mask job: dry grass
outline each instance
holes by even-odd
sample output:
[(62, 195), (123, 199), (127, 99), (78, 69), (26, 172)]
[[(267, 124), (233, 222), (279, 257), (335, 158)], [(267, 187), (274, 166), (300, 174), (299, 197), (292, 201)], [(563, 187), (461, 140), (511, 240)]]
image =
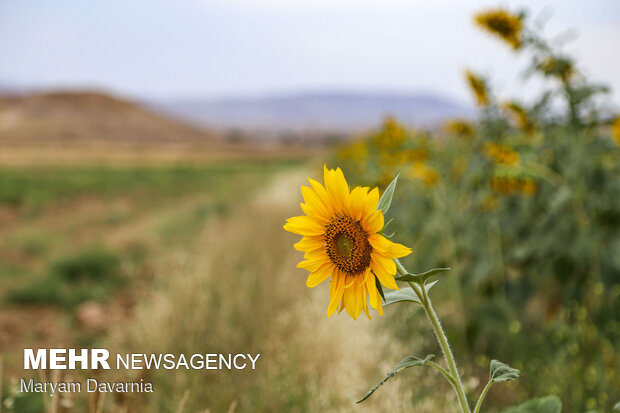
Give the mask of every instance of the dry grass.
[[(225, 411), (234, 403), (239, 411), (344, 412), (353, 411), (402, 411), (411, 407), (411, 392), (403, 384), (417, 380), (423, 375), (412, 370), (383, 388), (365, 404), (356, 407), (354, 401), (386, 371), (406, 353), (379, 326), (383, 320), (377, 315), (372, 322), (366, 320), (354, 321), (344, 315), (327, 318), (328, 285), (311, 290), (305, 288), (305, 272), (294, 268), (300, 257), (291, 247), (296, 237), (281, 230), (285, 217), (296, 214), (300, 182), (305, 178), (303, 173), (288, 174), (280, 178), (251, 202), (238, 208), (226, 218), (207, 226), (190, 249), (169, 250), (157, 265), (156, 287), (151, 295), (140, 304), (133, 321), (116, 331), (111, 341), (121, 351), (194, 353), (199, 352), (228, 352), (261, 353), (256, 371), (227, 372), (159, 372), (150, 377), (156, 384), (158, 391), (148, 400), (134, 401), (130, 411), (165, 411), (180, 402), (185, 394), (190, 394), (183, 402), (187, 411)], [(422, 402), (416, 411), (437, 411), (432, 405)]]
[(305, 159), (311, 154), (320, 152), (324, 149), (299, 145), (281, 145), (277, 144), (261, 145), (240, 143), (236, 144), (222, 142), (201, 144), (191, 143), (156, 143), (145, 145), (113, 142), (73, 143), (43, 142), (34, 144), (26, 142), (8, 142), (0, 140), (0, 165), (14, 167), (41, 166), (41, 165), (78, 166), (106, 165), (121, 166), (198, 165), (216, 162), (282, 159)]

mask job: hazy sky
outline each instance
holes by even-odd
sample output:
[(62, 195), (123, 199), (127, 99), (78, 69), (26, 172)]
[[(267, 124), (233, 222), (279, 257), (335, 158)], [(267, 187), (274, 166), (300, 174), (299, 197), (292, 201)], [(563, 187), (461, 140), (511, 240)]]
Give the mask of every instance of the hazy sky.
[(144, 97), (168, 97), (240, 95), (333, 89), (391, 91), (433, 91), (463, 101), (470, 99), (462, 80), (462, 69), (467, 66), (490, 75), (499, 94), (530, 93), (537, 88), (535, 83), (520, 86), (519, 78), (526, 61), (471, 24), (471, 15), (481, 8), (500, 5), (516, 10), (526, 7), (532, 17), (549, 13), (550, 17), (545, 30), (552, 37), (572, 28), (578, 36), (563, 48), (578, 57), (580, 67), (594, 79), (606, 82), (613, 88), (613, 101), (620, 106), (620, 0), (495, 1), (469, 0), (165, 0), (0, 0), (0, 83), (34, 86), (92, 86)]

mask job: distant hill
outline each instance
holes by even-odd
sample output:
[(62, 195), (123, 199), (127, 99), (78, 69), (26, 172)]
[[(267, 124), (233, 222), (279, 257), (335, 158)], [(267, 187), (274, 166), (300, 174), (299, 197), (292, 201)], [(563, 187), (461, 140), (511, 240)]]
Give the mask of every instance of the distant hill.
[(190, 99), (170, 101), (146, 102), (153, 108), (167, 114), (201, 125), (207, 125), (213, 128), (229, 128), (271, 130), (316, 130), (357, 131), (374, 127), (387, 115), (393, 115), (406, 124), (417, 126), (431, 126), (450, 117), (472, 115), (472, 109), (449, 100), (432, 94), (349, 93), (326, 92), (262, 97), (256, 98), (231, 98), (215, 100)]
[(136, 103), (100, 92), (84, 91), (35, 92), (31, 90), (0, 93), (0, 165), (74, 165), (113, 164), (134, 165), (168, 163), (178, 164), (238, 160), (257, 160), (281, 158), (293, 159), (306, 158), (315, 150), (320, 150), (321, 140), (310, 140), (297, 137), (284, 143), (277, 139), (255, 139), (255, 135), (221, 133), (174, 118)]
[(159, 142), (163, 143), (188, 142), (204, 143), (213, 139), (214, 135), (200, 128), (186, 124), (178, 120), (172, 119), (129, 101), (98, 92), (80, 92), (17, 93), (0, 94), (0, 141), (20, 143), (35, 142), (47, 142), (79, 143), (98, 142), (133, 144)]

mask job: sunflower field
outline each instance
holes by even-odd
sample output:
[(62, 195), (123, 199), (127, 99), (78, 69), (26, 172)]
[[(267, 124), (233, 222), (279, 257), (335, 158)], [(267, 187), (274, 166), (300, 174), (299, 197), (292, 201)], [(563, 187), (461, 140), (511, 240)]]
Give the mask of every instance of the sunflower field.
[[(523, 371), (523, 376), (510, 389), (489, 394), (489, 408), (538, 396), (555, 395), (561, 397), (565, 411), (610, 411), (620, 399), (620, 213), (620, 119), (605, 102), (606, 87), (589, 82), (571, 57), (551, 46), (544, 36), (530, 25), (526, 14), (497, 9), (476, 14), (474, 22), (516, 52), (532, 58), (525, 74), (544, 85), (537, 97), (524, 102), (495, 96), (491, 80), (467, 69), (464, 76), (479, 109), (476, 119), (452, 119), (440, 130), (412, 130), (390, 117), (373, 132), (338, 148), (331, 162), (341, 166), (356, 184), (385, 186), (399, 174), (399, 187), (386, 220), (395, 219), (385, 232), (397, 234), (398, 241), (413, 248), (413, 253), (401, 260), (411, 269), (421, 270), (435, 266), (453, 267), (441, 280), (445, 288), (433, 294), (444, 294), (443, 301), (450, 303), (442, 319), (464, 370), (483, 379), (492, 355)], [(402, 313), (385, 311), (396, 337), (405, 342), (422, 333), (416, 330), (418, 314)], [(426, 346), (432, 349), (435, 344), (429, 337)], [(474, 391), (479, 386), (473, 382), (467, 391)]]

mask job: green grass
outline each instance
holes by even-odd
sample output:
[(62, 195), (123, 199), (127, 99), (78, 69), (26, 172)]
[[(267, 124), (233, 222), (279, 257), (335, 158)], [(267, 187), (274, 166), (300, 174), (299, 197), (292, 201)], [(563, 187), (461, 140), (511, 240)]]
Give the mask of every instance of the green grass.
[(296, 165), (298, 161), (280, 160), (267, 162), (252, 161), (191, 166), (156, 166), (122, 167), (117, 166), (13, 168), (0, 169), (0, 211), (7, 211), (6, 236), (0, 240), (0, 286), (5, 291), (4, 300), (13, 305), (34, 304), (52, 305), (70, 309), (85, 301), (106, 301), (120, 289), (130, 287), (135, 280), (148, 279), (151, 262), (164, 250), (181, 245), (188, 245), (209, 220), (225, 215), (233, 203), (242, 202), (266, 185), (271, 175)]
[(50, 265), (49, 273), (42, 277), (35, 277), (31, 283), (21, 288), (9, 291), (7, 295), (8, 301), (15, 304), (54, 304), (66, 308), (70, 308), (85, 301), (105, 301), (119, 286), (121, 281), (120, 270), (121, 254), (102, 247), (92, 246), (66, 257), (61, 258)]
[(198, 189), (209, 190), (208, 186), (224, 184), (230, 175), (243, 174), (263, 174), (283, 169), (300, 162), (293, 160), (278, 160), (266, 162), (258, 161), (224, 162), (210, 165), (188, 166), (156, 166), (122, 167), (99, 166), (6, 168), (0, 168), (0, 206), (17, 207), (28, 207), (36, 210), (53, 202), (69, 200), (79, 196), (112, 197), (131, 191), (134, 195), (165, 194), (169, 196), (181, 195), (189, 191), (194, 191)]

